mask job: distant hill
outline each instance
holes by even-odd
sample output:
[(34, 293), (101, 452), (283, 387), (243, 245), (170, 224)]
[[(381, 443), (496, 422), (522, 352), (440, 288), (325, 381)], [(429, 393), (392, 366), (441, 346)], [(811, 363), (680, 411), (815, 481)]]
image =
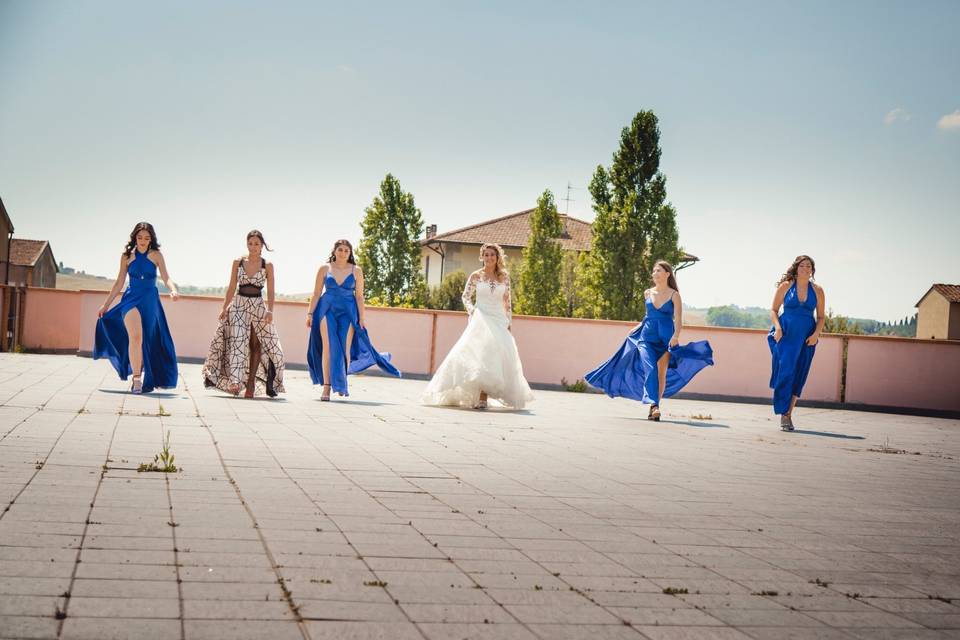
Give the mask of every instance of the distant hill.
[[(702, 317), (708, 326), (752, 328), (768, 329), (771, 325), (768, 309), (756, 307), (740, 307), (736, 305), (722, 305), (704, 309), (684, 308), (685, 321), (689, 324), (697, 324), (692, 320), (687, 317)], [(885, 335), (907, 337), (916, 337), (916, 314), (895, 322), (884, 322), (871, 319), (845, 317), (833, 315), (831, 310), (828, 310), (828, 319), (843, 320), (837, 324), (850, 329), (835, 328), (834, 331), (872, 335)]]
[(76, 291), (84, 289), (108, 291), (112, 288), (114, 281), (112, 278), (108, 278), (81, 273), (75, 272), (71, 273), (58, 273), (56, 279), (56, 288)]
[[(113, 287), (114, 279), (80, 272), (66, 266), (60, 265), (61, 272), (57, 274), (56, 288), (68, 290), (85, 290), (108, 291)], [(226, 287), (200, 287), (192, 285), (178, 285), (179, 293), (187, 295), (199, 295), (223, 297)], [(305, 301), (311, 296), (313, 292), (304, 294), (277, 294), (277, 300), (296, 301)], [(158, 287), (163, 294), (168, 292), (166, 286), (158, 282)]]

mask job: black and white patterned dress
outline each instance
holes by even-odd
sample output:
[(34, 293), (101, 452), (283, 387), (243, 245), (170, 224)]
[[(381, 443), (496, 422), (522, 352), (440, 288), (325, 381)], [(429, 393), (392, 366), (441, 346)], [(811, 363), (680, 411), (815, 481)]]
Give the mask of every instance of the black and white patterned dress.
[(285, 391), (283, 383), (284, 359), (275, 324), (264, 321), (267, 310), (262, 295), (267, 279), (265, 259), (261, 262), (261, 267), (252, 277), (247, 275), (242, 258), (238, 264), (237, 290), (225, 317), (219, 324), (202, 371), (205, 387), (214, 387), (232, 393), (238, 386), (242, 391), (246, 386), (250, 369), (251, 347), (251, 330), (260, 343), (260, 358), (256, 365), (254, 394), (273, 396)]

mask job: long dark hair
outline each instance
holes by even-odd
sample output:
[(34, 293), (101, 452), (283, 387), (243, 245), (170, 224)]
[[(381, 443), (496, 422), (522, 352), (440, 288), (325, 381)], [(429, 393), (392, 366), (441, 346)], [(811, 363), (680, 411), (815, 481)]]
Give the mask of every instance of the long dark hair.
[(261, 231), (254, 229), (247, 233), (246, 239), (248, 242), (251, 237), (257, 237), (261, 242), (262, 246), (269, 251), (273, 251), (269, 246), (265, 240), (263, 235)]
[(781, 276), (777, 283), (778, 288), (783, 283), (789, 281), (796, 281), (799, 264), (805, 260), (809, 260), (812, 268), (811, 279), (814, 279), (816, 269), (814, 260), (807, 255), (800, 255), (795, 258), (793, 262), (786, 272)]
[(149, 233), (151, 238), (147, 253), (151, 250), (159, 250), (160, 245), (153, 227), (149, 222), (139, 222), (134, 227), (124, 251), (124, 256), (129, 257), (136, 246), (136, 237), (139, 232), (144, 230)]
[(351, 243), (345, 239), (337, 239), (335, 242), (328, 260), (329, 264), (335, 262), (336, 258), (336, 249), (342, 245), (347, 246), (350, 250), (350, 255), (347, 262), (356, 266), (356, 262), (354, 256), (354, 251)]
[(671, 287), (674, 291), (679, 292), (678, 284), (677, 283), (673, 266), (668, 262), (664, 260), (657, 260), (654, 266), (659, 266), (668, 273), (668, 278), (667, 282), (669, 287)]

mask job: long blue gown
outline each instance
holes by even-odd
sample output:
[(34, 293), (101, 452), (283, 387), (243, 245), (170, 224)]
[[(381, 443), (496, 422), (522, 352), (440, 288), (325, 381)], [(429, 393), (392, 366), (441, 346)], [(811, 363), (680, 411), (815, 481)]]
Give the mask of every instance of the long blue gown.
[[(359, 326), (359, 313), (355, 296), (356, 280), (353, 271), (340, 284), (329, 270), (324, 283), (324, 290), (313, 312), (308, 349), (308, 365), (313, 384), (330, 384), (333, 391), (345, 396), (349, 395), (348, 390), (347, 375), (360, 372), (376, 364), (384, 372), (399, 377), (402, 373), (390, 363), (391, 354), (378, 352), (372, 344), (367, 331)], [(326, 318), (330, 349), (330, 381), (325, 382), (323, 376), (323, 346), (320, 331), (321, 321)], [(346, 366), (346, 345), (348, 330), (351, 326), (355, 329), (350, 351), (350, 365)]]
[(668, 348), (674, 332), (674, 308), (672, 298), (657, 309), (650, 299), (646, 299), (646, 316), (642, 322), (627, 338), (619, 350), (607, 361), (585, 376), (585, 380), (593, 386), (602, 390), (612, 397), (625, 397), (649, 404), (660, 404), (657, 362), (668, 350), (670, 354), (663, 397), (671, 397), (685, 386), (702, 368), (713, 365), (712, 349), (708, 341), (699, 341)]
[(136, 308), (141, 315), (143, 364), (142, 373), (142, 392), (147, 393), (157, 388), (173, 388), (177, 387), (178, 369), (174, 344), (166, 320), (156, 283), (157, 267), (145, 254), (134, 249), (134, 259), (128, 266), (128, 285), (119, 302), (104, 314), (97, 322), (93, 355), (94, 359), (108, 358), (121, 379), (125, 380), (133, 373), (129, 358), (129, 338), (123, 319), (129, 311)]
[(774, 340), (775, 327), (771, 327), (768, 337), (768, 342), (772, 356), (772, 371), (770, 386), (774, 391), (774, 412), (779, 415), (787, 414), (793, 396), (800, 396), (811, 366), (816, 347), (807, 345), (806, 341), (814, 332), (817, 321), (814, 315), (817, 304), (817, 294), (812, 284), (808, 284), (806, 301), (800, 302), (795, 280), (784, 297), (783, 310), (779, 317), (783, 333), (779, 343)]

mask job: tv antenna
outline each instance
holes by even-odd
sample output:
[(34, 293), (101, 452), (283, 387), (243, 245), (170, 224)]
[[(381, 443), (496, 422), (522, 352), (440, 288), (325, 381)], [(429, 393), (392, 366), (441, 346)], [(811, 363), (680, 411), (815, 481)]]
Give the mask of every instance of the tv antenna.
[(575, 200), (570, 197), (572, 190), (578, 189), (572, 186), (572, 184), (568, 181), (566, 192), (566, 197), (562, 199), (566, 203), (565, 208), (565, 215), (569, 215), (569, 203)]

